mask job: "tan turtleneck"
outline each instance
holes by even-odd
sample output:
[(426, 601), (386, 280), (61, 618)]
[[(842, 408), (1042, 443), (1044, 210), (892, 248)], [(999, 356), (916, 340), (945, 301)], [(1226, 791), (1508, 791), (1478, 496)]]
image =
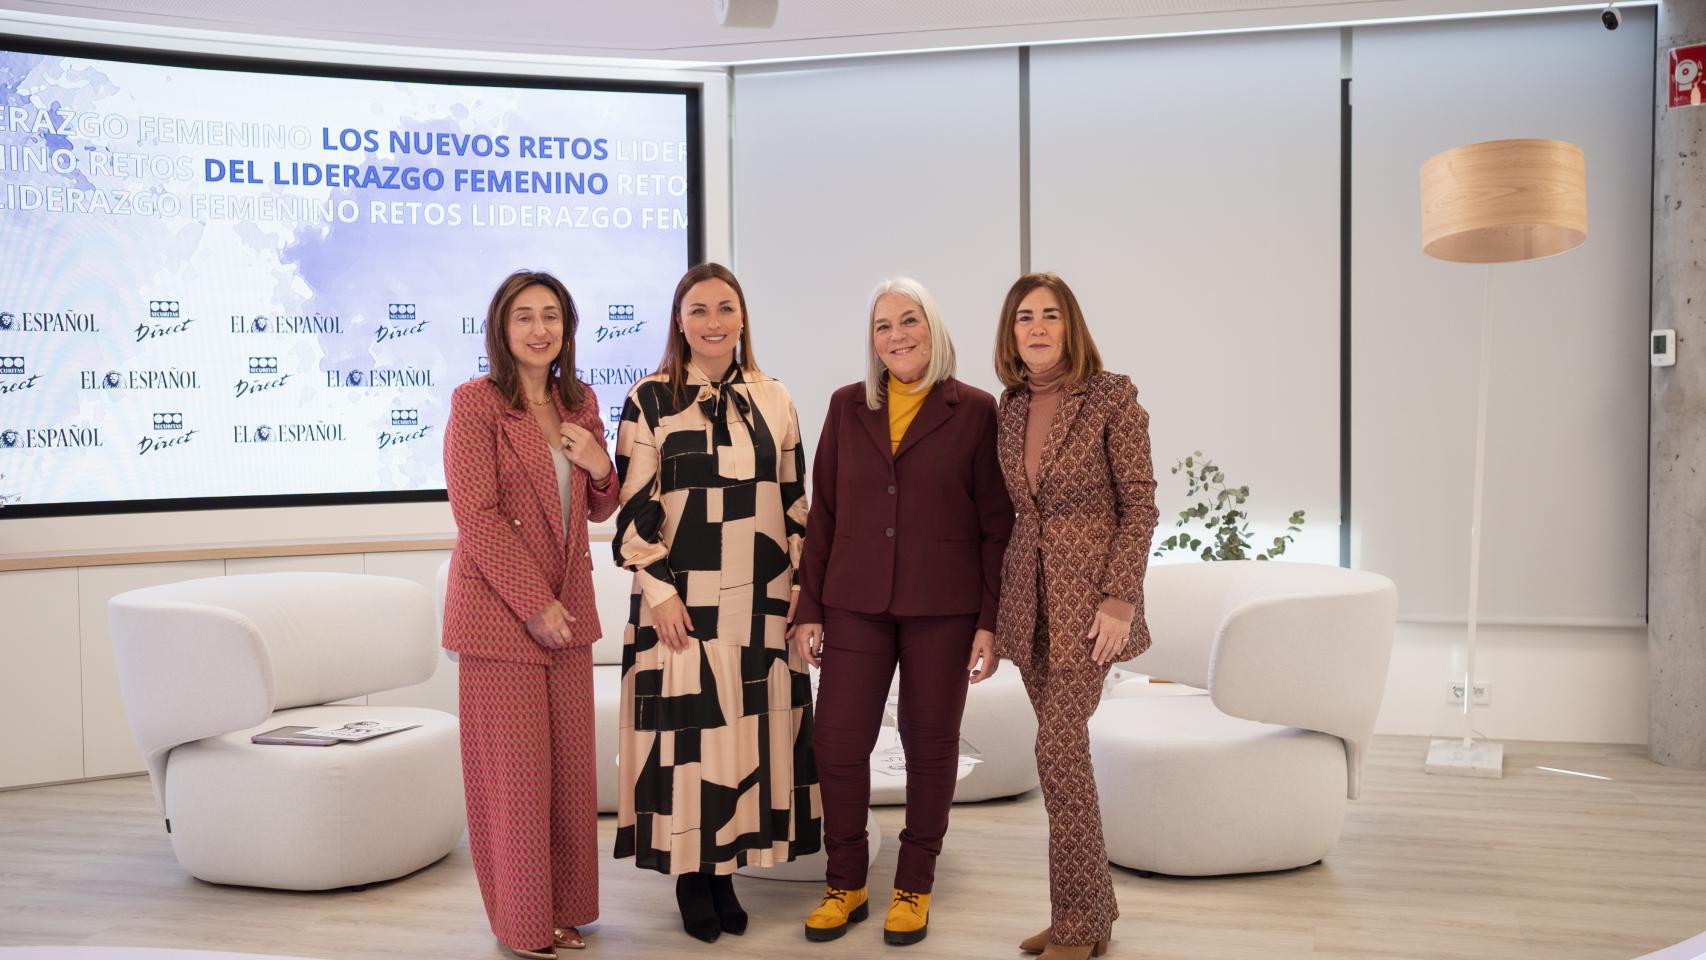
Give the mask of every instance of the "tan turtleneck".
[(1036, 492), (1041, 459), (1061, 394), (1061, 389), (1067, 370), (1067, 364), (1063, 356), (1055, 365), (1042, 372), (1031, 372), (1027, 378), (1030, 394), (1025, 440), (1024, 460), (1026, 476), (1032, 493)]

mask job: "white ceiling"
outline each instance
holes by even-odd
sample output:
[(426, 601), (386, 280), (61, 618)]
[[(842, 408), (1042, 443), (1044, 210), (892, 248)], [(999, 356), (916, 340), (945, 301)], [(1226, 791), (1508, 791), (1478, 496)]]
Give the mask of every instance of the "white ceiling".
[[(476, 3), (431, 0), (154, 0), (0, 0), (0, 11), (179, 31), (202, 30), (295, 40), (347, 42), (524, 55), (662, 60), (708, 65), (932, 49), (1492, 13), (1583, 5), (1581, 0), (1041, 0), (781, 0), (774, 25), (769, 29), (725, 28), (716, 24), (711, 0), (625, 0), (619, 3), (578, 0), (486, 0)], [(1597, 19), (1584, 12), (1584, 29), (1597, 29)]]

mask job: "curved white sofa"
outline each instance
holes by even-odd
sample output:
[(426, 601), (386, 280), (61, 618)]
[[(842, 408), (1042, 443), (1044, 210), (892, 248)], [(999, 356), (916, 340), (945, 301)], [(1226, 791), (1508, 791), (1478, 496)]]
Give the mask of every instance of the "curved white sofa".
[[(332, 703), (425, 681), (437, 666), (433, 604), (426, 588), (397, 578), (335, 573), (273, 573), (192, 580), (131, 591), (111, 598), (108, 612), (126, 715), (146, 761), (178, 861), (193, 875), (211, 882), (297, 890), (317, 890), (365, 884), (401, 876), (439, 860), (455, 846), (465, 826), (457, 719), (441, 711), (410, 707), (342, 706)], [(420, 727), (367, 741), (322, 748), (251, 744), (251, 734), (287, 724), (323, 726), (358, 719), (410, 722)]]
[(1110, 861), (1141, 871), (1186, 877), (1270, 871), (1312, 864), (1326, 856), (1340, 835), (1347, 800), (1359, 795), (1364, 757), (1383, 695), (1395, 629), (1396, 591), (1390, 580), (1375, 574), (1321, 565), (1247, 561), (1156, 565), (1149, 570), (1144, 593), (1153, 647), (1127, 665), (1138, 672), (1208, 690), (1208, 696), (1118, 697), (1103, 701), (1090, 721), (1090, 738)]

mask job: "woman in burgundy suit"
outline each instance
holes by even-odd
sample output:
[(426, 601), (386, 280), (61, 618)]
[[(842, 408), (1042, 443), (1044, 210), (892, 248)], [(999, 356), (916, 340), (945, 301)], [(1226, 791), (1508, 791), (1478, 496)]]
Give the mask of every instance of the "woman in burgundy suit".
[(1002, 559), (1014, 516), (996, 450), (996, 405), (991, 395), (956, 380), (954, 348), (932, 297), (917, 281), (896, 278), (878, 286), (869, 311), (867, 377), (833, 394), (816, 456), (795, 643), (803, 657), (822, 668), (814, 738), (823, 801), (828, 890), (804, 925), (808, 940), (834, 940), (868, 914), (866, 822), (870, 790), (868, 765), (896, 665), (900, 670), (899, 733), (907, 760), (906, 817), (884, 940), (897, 945), (916, 943), (926, 934), (935, 863), (946, 831), (956, 780), (961, 723), (968, 687), (995, 672), (994, 635)]
[(564, 285), (550, 274), (522, 271), (507, 277), (492, 299), (486, 318), (485, 342), (491, 373), (454, 390), (443, 463), (458, 534), (448, 583), (442, 643), (460, 655), (460, 721), (470, 849), (493, 933), (514, 954), (528, 958), (555, 957), (555, 950), (585, 947), (577, 927), (597, 918), (596, 810), (590, 646), (601, 637), (593, 597), (587, 523), (608, 518), (618, 506), (618, 492), (593, 391), (573, 377), (576, 309)]

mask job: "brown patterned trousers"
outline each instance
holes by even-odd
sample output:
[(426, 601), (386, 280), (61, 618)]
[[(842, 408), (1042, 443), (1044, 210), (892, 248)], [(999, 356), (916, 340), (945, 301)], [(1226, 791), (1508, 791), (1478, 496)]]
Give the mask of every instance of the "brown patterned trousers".
[(1046, 618), (1039, 615), (1031, 661), (1018, 664), (1039, 725), (1035, 748), (1041, 788), (1049, 823), (1049, 869), (1053, 941), (1065, 945), (1089, 944), (1108, 936), (1118, 912), (1104, 840), (1097, 791), (1089, 754), (1087, 721), (1099, 703), (1109, 667), (1098, 665), (1091, 659), (1089, 641), (1078, 639), (1084, 646), (1084, 656), (1051, 666)]

